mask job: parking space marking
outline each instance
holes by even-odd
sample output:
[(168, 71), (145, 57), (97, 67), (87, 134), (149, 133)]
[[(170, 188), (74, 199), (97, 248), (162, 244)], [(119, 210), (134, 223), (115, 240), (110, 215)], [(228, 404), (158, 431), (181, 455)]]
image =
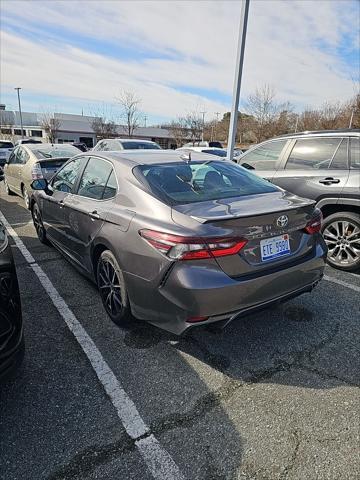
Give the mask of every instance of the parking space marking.
[(36, 275), (54, 305), (81, 347), (116, 410), (118, 416), (127, 433), (134, 441), (150, 472), (156, 480), (184, 480), (184, 477), (170, 455), (150, 432), (148, 427), (141, 417), (134, 403), (125, 391), (93, 341), (56, 289), (47, 275), (37, 263), (18, 235), (0, 211), (0, 219), (13, 239), (16, 245)]
[(338, 279), (334, 277), (329, 277), (331, 276), (324, 275), (324, 280), (334, 283), (335, 283), (353, 290), (360, 293), (360, 286), (353, 285)]

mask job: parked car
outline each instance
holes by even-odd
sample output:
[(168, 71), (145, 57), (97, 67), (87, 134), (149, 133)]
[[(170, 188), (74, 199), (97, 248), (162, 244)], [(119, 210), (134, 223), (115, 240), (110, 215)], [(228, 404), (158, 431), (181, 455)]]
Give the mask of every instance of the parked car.
[(80, 150), (80, 151), (84, 152), (88, 151), (88, 148), (86, 144), (81, 142), (75, 142), (71, 144)]
[(176, 151), (185, 152), (192, 152), (192, 151), (196, 152), (200, 152), (209, 154), (214, 155), (225, 158), (227, 154), (226, 150), (221, 148), (211, 147), (191, 146), (184, 147), (186, 146), (178, 148), (177, 147)]
[(221, 142), (217, 141), (196, 141), (194, 142), (189, 142), (183, 145), (183, 147), (211, 147), (223, 149)]
[[(177, 151), (190, 152), (194, 151), (196, 152), (200, 152), (208, 154), (215, 155), (219, 157), (226, 158), (227, 154), (227, 150), (222, 148), (212, 147), (205, 147), (194, 146), (190, 147), (181, 147), (175, 150)], [(236, 162), (238, 157), (240, 153), (234, 150), (233, 161)]]
[(326, 255), (326, 246), (320, 233), (322, 212), (314, 208), (314, 202), (288, 193), (231, 162), (225, 162), (210, 155), (194, 152), (191, 162), (175, 151), (104, 152), (81, 154), (67, 162), (49, 182), (45, 179), (34, 181), (31, 208), (35, 227), (41, 243), (50, 241), (80, 270), (97, 283), (105, 309), (112, 320), (119, 324), (135, 316), (179, 335), (193, 326), (220, 321), (229, 321), (246, 312), (310, 291), (322, 277)]
[(98, 142), (92, 151), (111, 151), (132, 150), (136, 149), (145, 150), (158, 150), (162, 148), (155, 142), (146, 140), (137, 139), (117, 138), (115, 139), (104, 139)]
[(0, 380), (4, 380), (22, 361), (24, 354), (24, 344), (22, 320), (20, 298), (17, 278), (11, 249), (4, 226), (0, 222)]
[(49, 144), (41, 143), (41, 145), (37, 144), (23, 144), (16, 147), (10, 155), (4, 167), (5, 185), (6, 190), (9, 195), (16, 194), (22, 196), (25, 202), (25, 206), (29, 209), (31, 192), (31, 184), (34, 179), (45, 178), (50, 179), (63, 164), (71, 157), (79, 153), (79, 150), (74, 146), (66, 144)]
[(24, 138), (19, 140), (18, 140), (15, 145), (18, 146), (18, 145), (31, 144), (40, 144), (44, 143), (40, 140), (36, 140), (31, 138)]
[(5, 164), (9, 157), (14, 147), (13, 143), (10, 141), (4, 140), (0, 140), (0, 167), (2, 168)]
[(333, 130), (329, 131), (307, 132), (287, 135), (263, 142), (252, 148), (239, 158), (238, 163), (243, 166), (248, 168), (277, 185), (297, 195), (315, 200), (323, 214), (324, 220), (322, 232), (328, 247), (328, 263), (334, 267), (346, 271), (357, 271), (360, 267), (360, 130)]

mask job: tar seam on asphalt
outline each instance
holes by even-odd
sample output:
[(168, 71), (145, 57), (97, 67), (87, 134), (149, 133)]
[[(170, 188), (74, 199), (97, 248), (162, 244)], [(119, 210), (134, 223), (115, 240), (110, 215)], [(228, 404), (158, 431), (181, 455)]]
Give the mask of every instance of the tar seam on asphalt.
[(49, 297), (82, 349), (116, 410), (118, 416), (129, 437), (133, 440), (154, 479), (159, 480), (185, 480), (183, 475), (170, 455), (161, 445), (141, 417), (135, 405), (125, 391), (93, 341), (58, 292), (46, 274), (37, 263), (18, 235), (0, 211), (0, 219), (12, 237), (17, 247), (36, 275)]

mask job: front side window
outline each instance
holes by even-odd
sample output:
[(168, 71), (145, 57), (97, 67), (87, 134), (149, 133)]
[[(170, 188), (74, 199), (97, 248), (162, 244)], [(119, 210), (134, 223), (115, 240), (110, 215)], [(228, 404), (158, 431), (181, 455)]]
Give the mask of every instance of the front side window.
[(330, 164), (330, 169), (340, 169), (347, 170), (348, 168), (348, 139), (343, 138), (345, 139), (342, 139), (340, 145), (339, 145), (337, 150), (334, 155)]
[(79, 186), (77, 194), (81, 196), (95, 199), (100, 200), (103, 198), (104, 191), (107, 184), (112, 171), (112, 165), (107, 161), (98, 158), (92, 157), (89, 161), (83, 173)]
[(350, 141), (350, 165), (352, 169), (360, 169), (360, 138), (351, 138)]
[(239, 159), (239, 163), (242, 164), (246, 163), (248, 165), (252, 167), (256, 170), (276, 170), (279, 162), (280, 156), (284, 148), (287, 143), (287, 140), (278, 140), (276, 141), (268, 142), (253, 149), (244, 155)]
[(78, 175), (87, 158), (88, 157), (80, 157), (71, 161), (64, 166), (56, 175), (53, 180), (52, 185), (54, 190), (56, 190), (70, 193), (75, 185)]
[(221, 199), (274, 192), (278, 191), (277, 187), (247, 170), (232, 163), (217, 160), (204, 162), (195, 161), (190, 163), (167, 163), (138, 166), (134, 168), (133, 172), (140, 182), (149, 187), (152, 193), (171, 205), (175, 205)]
[(286, 169), (328, 169), (337, 150), (342, 139), (336, 138), (310, 138), (306, 139), (298, 139), (295, 144), (288, 159), (286, 166)]

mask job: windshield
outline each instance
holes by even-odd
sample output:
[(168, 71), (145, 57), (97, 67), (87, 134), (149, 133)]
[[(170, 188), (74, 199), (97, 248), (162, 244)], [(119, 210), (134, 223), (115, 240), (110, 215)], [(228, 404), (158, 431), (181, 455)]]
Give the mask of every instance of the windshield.
[(183, 163), (169, 163), (137, 166), (134, 170), (135, 176), (144, 184), (150, 187), (153, 194), (171, 205), (175, 205), (213, 200), (219, 200), (227, 198), (274, 192), (279, 190), (274, 185), (239, 166), (235, 164), (215, 160), (215, 161)]
[(79, 154), (79, 149), (71, 145), (52, 145), (54, 146), (49, 146), (41, 148), (42, 147), (32, 149), (32, 151), (38, 159), (52, 158), (56, 158), (61, 157), (69, 158), (75, 155)]
[(13, 148), (14, 146), (12, 142), (8, 141), (0, 141), (0, 148)]
[(204, 153), (206, 153), (219, 156), (222, 157), (226, 157), (227, 154), (225, 150), (215, 149), (208, 149), (210, 150), (205, 149), (201, 151)]
[(124, 149), (161, 149), (160, 146), (153, 142), (122, 142), (122, 145)]

